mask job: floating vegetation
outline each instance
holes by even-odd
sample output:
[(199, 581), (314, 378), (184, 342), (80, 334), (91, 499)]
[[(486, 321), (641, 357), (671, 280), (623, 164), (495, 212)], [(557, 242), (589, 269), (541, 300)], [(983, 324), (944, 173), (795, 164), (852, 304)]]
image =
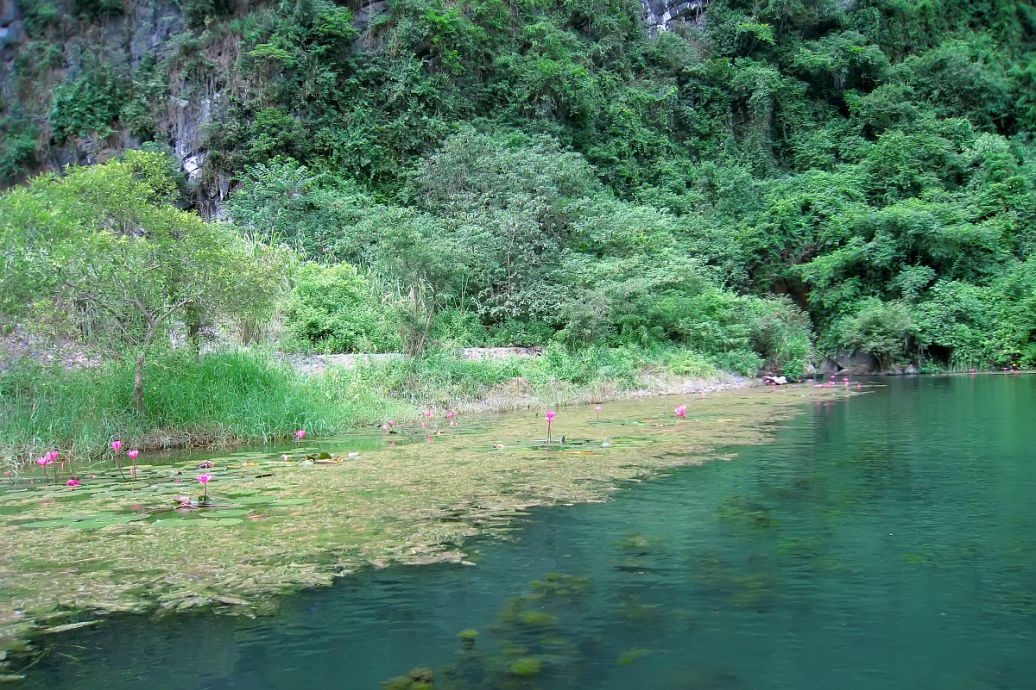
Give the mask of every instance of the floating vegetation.
[[(337, 575), (368, 565), (463, 561), (460, 545), (486, 530), (499, 534), (532, 506), (604, 500), (617, 486), (682, 465), (704, 462), (719, 445), (758, 443), (770, 438), (769, 422), (800, 410), (804, 398), (842, 393), (789, 388), (776, 391), (745, 390), (715, 396), (694, 406), (700, 417), (694, 424), (637, 424), (637, 437), (618, 434), (631, 418), (664, 419), (674, 403), (664, 398), (609, 404), (609, 420), (595, 423), (593, 409), (566, 408), (563, 414), (568, 450), (593, 450), (593, 456), (531, 446), (528, 419), (523, 415), (501, 415), (481, 429), (396, 448), (364, 446), (361, 456), (348, 448), (332, 453), (299, 446), (290, 454), (244, 451), (204, 460), (196, 455), (179, 463), (136, 464), (136, 480), (112, 467), (77, 472), (78, 488), (11, 480), (0, 487), (0, 669), (42, 628), (116, 612), (177, 611), (202, 607), (257, 613), (270, 609), (272, 596), (302, 588), (328, 585)], [(515, 607), (507, 624), (524, 636), (543, 635), (557, 623), (555, 612), (541, 609), (549, 598), (578, 596), (587, 582), (573, 575), (546, 574)], [(66, 620), (43, 624), (43, 617), (54, 613), (53, 602), (61, 602)], [(492, 444), (514, 447), (514, 452), (493, 453)], [(24, 586), (46, 580), (47, 587)], [(203, 485), (195, 477), (210, 475)]]

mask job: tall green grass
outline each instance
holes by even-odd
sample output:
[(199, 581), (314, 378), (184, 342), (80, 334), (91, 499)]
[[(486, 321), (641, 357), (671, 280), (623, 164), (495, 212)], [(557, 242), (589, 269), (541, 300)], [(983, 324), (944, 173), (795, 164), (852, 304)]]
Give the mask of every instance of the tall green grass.
[(589, 348), (574, 353), (553, 345), (540, 357), (472, 361), (462, 359), (447, 351), (433, 351), (418, 359), (389, 361), (305, 376), (266, 352), (242, 350), (199, 357), (187, 352), (164, 353), (149, 360), (145, 370), (145, 413), (137, 414), (132, 407), (133, 364), (129, 360), (112, 362), (99, 368), (70, 371), (25, 363), (0, 376), (0, 460), (12, 470), (51, 448), (80, 459), (104, 455), (112, 438), (120, 438), (128, 448), (194, 445), (227, 445), (239, 442), (265, 442), (288, 437), (302, 427), (315, 435), (326, 435), (356, 426), (415, 414), (418, 406), (471, 411), (508, 408), (532, 404), (557, 404), (633, 388), (646, 370), (697, 376), (713, 376), (717, 372), (702, 356), (686, 351)]
[(116, 361), (99, 368), (70, 371), (25, 363), (0, 377), (0, 455), (6, 464), (18, 463), (53, 447), (78, 457), (103, 455), (111, 438), (120, 438), (129, 446), (155, 447), (194, 444), (222, 445), (239, 441), (267, 441), (288, 436), (300, 427), (321, 435), (400, 411), (400, 403), (352, 389), (339, 377), (303, 375), (261, 353), (241, 351), (197, 357), (187, 353), (170, 353), (153, 358), (145, 368), (146, 413), (138, 415), (132, 408), (132, 362)]

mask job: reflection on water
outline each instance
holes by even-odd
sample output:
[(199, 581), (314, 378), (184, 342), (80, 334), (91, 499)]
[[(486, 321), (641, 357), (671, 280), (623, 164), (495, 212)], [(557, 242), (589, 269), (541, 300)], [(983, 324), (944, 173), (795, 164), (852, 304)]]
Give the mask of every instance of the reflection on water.
[(736, 461), (686, 468), (618, 494), (608, 503), (537, 511), (507, 543), (486, 541), (475, 551), (479, 565), (394, 568), (347, 578), (334, 587), (286, 598), (276, 616), (250, 620), (194, 613), (180, 618), (121, 618), (59, 639), (25, 684), (31, 688), (281, 688), (482, 688), (723, 689), (1024, 688), (1036, 684), (1036, 424), (1036, 376), (987, 376), (888, 380), (868, 395), (816, 408), (788, 423), (774, 444), (747, 448)]

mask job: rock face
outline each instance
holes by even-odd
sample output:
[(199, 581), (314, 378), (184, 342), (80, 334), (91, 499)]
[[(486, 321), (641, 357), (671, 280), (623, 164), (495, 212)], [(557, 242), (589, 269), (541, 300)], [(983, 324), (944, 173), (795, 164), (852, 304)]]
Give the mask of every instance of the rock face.
[(681, 22), (700, 22), (703, 11), (708, 4), (708, 0), (640, 0), (642, 11), (642, 18), (648, 26), (649, 32), (654, 35), (660, 32), (672, 30), (674, 24)]

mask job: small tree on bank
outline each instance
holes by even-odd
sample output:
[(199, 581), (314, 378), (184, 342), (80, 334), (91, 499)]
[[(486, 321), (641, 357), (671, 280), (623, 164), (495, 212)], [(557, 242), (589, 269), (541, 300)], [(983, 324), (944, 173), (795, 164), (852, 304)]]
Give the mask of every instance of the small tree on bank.
[(123, 159), (92, 167), (70, 169), (65, 177), (46, 175), (0, 196), (0, 241), (5, 257), (0, 281), (0, 311), (31, 316), (59, 317), (73, 325), (85, 341), (116, 353), (135, 357), (133, 403), (137, 412), (144, 412), (144, 366), (147, 356), (176, 323), (201, 312), (211, 319), (254, 320), (269, 313), (280, 282), (278, 253), (246, 242), (232, 226), (207, 222), (172, 205), (175, 189), (168, 158), (158, 154), (130, 151)]

